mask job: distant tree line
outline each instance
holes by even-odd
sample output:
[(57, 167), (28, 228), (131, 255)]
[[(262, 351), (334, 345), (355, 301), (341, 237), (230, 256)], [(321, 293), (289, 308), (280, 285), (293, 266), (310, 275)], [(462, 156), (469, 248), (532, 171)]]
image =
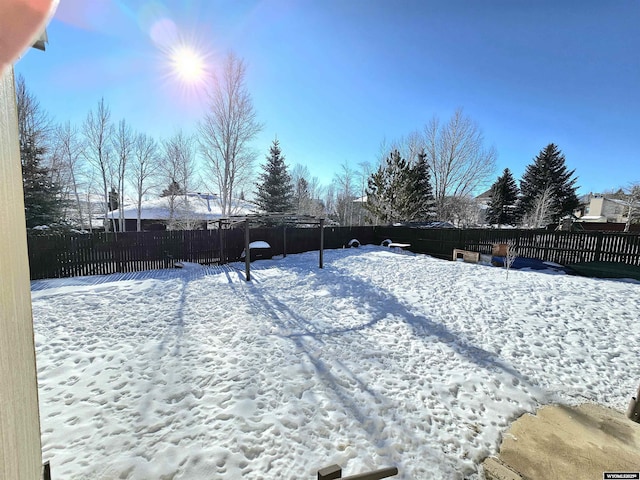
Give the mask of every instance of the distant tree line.
[[(121, 207), (129, 203), (137, 209), (137, 230), (141, 229), (142, 201), (152, 195), (165, 197), (169, 206), (168, 228), (192, 228), (194, 223), (185, 217), (190, 194), (201, 190), (217, 194), (224, 215), (236, 214), (237, 198), (253, 200), (257, 212), (323, 216), (340, 225), (388, 224), (402, 222), (449, 222), (457, 226), (483, 225), (518, 225), (535, 228), (555, 223), (578, 207), (575, 170), (568, 170), (563, 153), (552, 143), (543, 148), (527, 167), (518, 185), (508, 167), (491, 185), (487, 210), (481, 213), (473, 195), (490, 183), (495, 171), (496, 149), (487, 147), (480, 127), (459, 109), (445, 123), (435, 116), (422, 128), (388, 145), (382, 144), (378, 159), (359, 163), (356, 167), (344, 162), (329, 185), (322, 185), (303, 164), (288, 166), (278, 139), (274, 140), (257, 176), (254, 168), (257, 155), (250, 145), (262, 128), (245, 84), (246, 65), (231, 53), (210, 86), (208, 107), (193, 136), (179, 130), (167, 139), (155, 139), (143, 132), (136, 132), (124, 118), (114, 122), (108, 104), (102, 98), (79, 126), (66, 123), (55, 125), (26, 87), (24, 79), (17, 76), (16, 86), (27, 227), (59, 225), (87, 230), (100, 228), (125, 230)], [(640, 186), (635, 184), (616, 193), (626, 204), (629, 223), (640, 217)]]

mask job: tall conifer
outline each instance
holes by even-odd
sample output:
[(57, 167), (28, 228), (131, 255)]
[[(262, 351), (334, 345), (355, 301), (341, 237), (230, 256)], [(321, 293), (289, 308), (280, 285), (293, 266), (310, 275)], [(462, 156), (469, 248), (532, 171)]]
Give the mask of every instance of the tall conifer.
[(420, 154), (416, 163), (412, 168), (396, 149), (389, 156), (384, 164), (368, 178), (367, 203), (366, 207), (373, 215), (377, 221), (382, 223), (428, 221), (433, 215), (435, 204), (430, 179), (429, 167), (426, 161), (426, 155)]
[(275, 139), (272, 144), (269, 155), (267, 157), (267, 163), (263, 165), (263, 173), (260, 174), (260, 181), (257, 185), (256, 202), (261, 209), (267, 213), (281, 213), (292, 212), (294, 208), (293, 203), (293, 186), (281, 150), (279, 146), (279, 141)]
[(540, 152), (531, 164), (527, 166), (520, 183), (521, 196), (519, 212), (522, 217), (531, 213), (536, 202), (545, 195), (546, 191), (550, 196), (550, 220), (556, 222), (565, 215), (571, 213), (580, 205), (576, 193), (577, 187), (575, 186), (577, 179), (574, 175), (575, 170), (568, 170), (565, 164), (565, 157), (555, 144), (551, 143)]
[(491, 199), (487, 213), (487, 220), (489, 224), (506, 225), (516, 225), (518, 221), (517, 208), (517, 203), (519, 190), (512, 174), (507, 167), (502, 174), (491, 187)]
[(60, 198), (60, 187), (52, 181), (52, 176), (49, 169), (41, 165), (44, 148), (34, 145), (30, 142), (25, 142), (21, 147), (21, 155), (26, 225), (29, 228), (42, 225), (56, 224), (62, 220), (63, 203)]

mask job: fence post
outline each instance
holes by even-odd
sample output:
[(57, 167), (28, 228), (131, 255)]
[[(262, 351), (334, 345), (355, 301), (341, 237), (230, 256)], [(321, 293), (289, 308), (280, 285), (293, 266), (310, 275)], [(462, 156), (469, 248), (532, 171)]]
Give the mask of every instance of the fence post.
[(286, 224), (283, 224), (283, 258), (286, 258), (287, 254), (287, 247), (286, 230), (287, 232)]
[(594, 261), (600, 261), (603, 239), (603, 232), (597, 232), (597, 237), (596, 248), (594, 256)]
[(224, 259), (224, 235), (223, 231), (222, 220), (218, 220), (219, 246), (219, 260), (218, 265), (222, 265), (226, 263)]

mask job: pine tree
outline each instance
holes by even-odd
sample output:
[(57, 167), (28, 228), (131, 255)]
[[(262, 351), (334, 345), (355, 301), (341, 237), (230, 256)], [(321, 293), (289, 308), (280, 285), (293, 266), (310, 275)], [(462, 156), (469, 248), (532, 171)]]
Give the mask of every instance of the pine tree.
[(41, 108), (38, 101), (28, 91), (23, 77), (19, 76), (16, 79), (16, 102), (18, 117), (19, 145), (23, 179), (24, 201), (26, 223), (28, 228), (59, 223), (63, 218), (65, 204), (61, 200), (61, 187), (55, 183), (54, 178), (60, 178), (56, 171), (45, 166), (45, 157), (49, 149), (49, 135), (51, 124), (47, 114)]
[(180, 186), (180, 184), (174, 180), (172, 180), (168, 187), (163, 190), (160, 195), (162, 197), (174, 196), (183, 195), (187, 192)]
[(531, 212), (536, 202), (546, 195), (550, 195), (550, 202), (549, 217), (552, 222), (556, 222), (565, 215), (571, 213), (578, 207), (579, 203), (576, 193), (577, 188), (575, 184), (578, 178), (574, 177), (575, 170), (567, 170), (564, 156), (553, 142), (545, 147), (534, 160), (532, 164), (527, 166), (520, 183), (521, 195), (519, 213), (523, 217)]
[(403, 221), (426, 221), (432, 217), (435, 203), (430, 182), (429, 168), (424, 154), (420, 154), (417, 163), (412, 168), (402, 157), (396, 149), (389, 156), (384, 164), (379, 167), (369, 178), (367, 192), (367, 203), (366, 207), (380, 223), (391, 223)]
[(368, 180), (367, 197), (367, 208), (377, 222), (384, 223), (392, 223), (403, 220), (400, 211), (404, 202), (403, 193), (403, 185), (407, 180), (406, 176), (407, 164), (396, 149), (389, 155), (384, 164), (380, 165), (377, 171), (372, 174)]
[(293, 199), (295, 208), (298, 215), (308, 214), (309, 206), (311, 202), (309, 191), (309, 187), (308, 183), (306, 179), (301, 177), (295, 182), (294, 189), (294, 195)]
[(266, 157), (267, 163), (263, 165), (263, 173), (260, 174), (260, 181), (257, 185), (256, 202), (262, 211), (269, 213), (281, 213), (290, 212), (294, 209), (293, 202), (293, 188), (290, 175), (289, 174), (277, 139), (275, 139), (270, 149), (270, 154)]
[(109, 211), (113, 211), (118, 209), (119, 207), (119, 194), (115, 189), (113, 186), (110, 191), (108, 196), (109, 200)]
[(519, 190), (512, 174), (506, 167), (503, 173), (491, 187), (491, 199), (488, 206), (487, 217), (488, 224), (507, 225), (516, 225), (518, 221), (517, 203)]
[(432, 220), (435, 216), (435, 200), (432, 187), (430, 180), (430, 170), (425, 153), (423, 150), (418, 156), (416, 164), (409, 170), (408, 174), (409, 180), (405, 188), (409, 198), (405, 210), (407, 221), (417, 221), (422, 222)]
[(35, 145), (31, 142), (24, 142), (21, 146), (21, 156), (26, 224), (28, 228), (43, 225), (49, 225), (59, 223), (62, 219), (63, 204), (60, 199), (60, 188), (53, 181), (49, 170), (41, 165), (44, 148)]

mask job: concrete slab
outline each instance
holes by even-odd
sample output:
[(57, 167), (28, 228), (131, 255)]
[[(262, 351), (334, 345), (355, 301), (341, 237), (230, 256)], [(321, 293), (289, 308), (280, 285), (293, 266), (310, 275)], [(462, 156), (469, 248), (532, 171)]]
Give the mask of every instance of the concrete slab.
[(514, 422), (504, 437), (498, 457), (486, 459), (483, 465), (486, 478), (492, 480), (519, 480), (568, 479), (603, 480), (603, 472), (640, 472), (640, 425), (628, 419), (623, 413), (596, 404), (584, 404), (576, 407), (562, 405), (544, 406), (534, 415), (526, 414)]

